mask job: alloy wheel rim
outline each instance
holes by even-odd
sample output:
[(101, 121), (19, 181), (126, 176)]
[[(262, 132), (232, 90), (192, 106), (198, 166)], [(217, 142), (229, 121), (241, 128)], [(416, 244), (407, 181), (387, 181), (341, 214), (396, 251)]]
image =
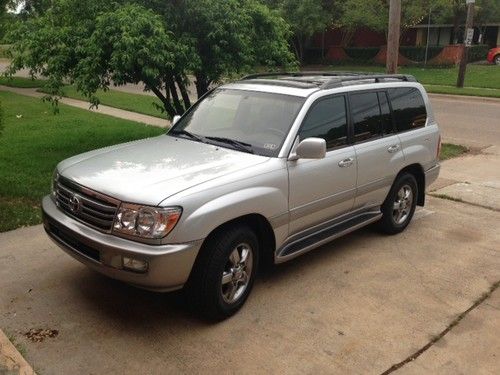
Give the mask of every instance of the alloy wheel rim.
[(249, 285), (253, 266), (253, 252), (251, 246), (246, 243), (239, 243), (231, 252), (224, 268), (221, 279), (221, 293), (224, 301), (229, 304), (232, 304), (238, 301), (244, 293)]
[(393, 217), (394, 221), (397, 225), (401, 225), (407, 220), (410, 214), (412, 208), (413, 198), (413, 193), (411, 187), (408, 185), (403, 185), (397, 193), (395, 201), (393, 205)]

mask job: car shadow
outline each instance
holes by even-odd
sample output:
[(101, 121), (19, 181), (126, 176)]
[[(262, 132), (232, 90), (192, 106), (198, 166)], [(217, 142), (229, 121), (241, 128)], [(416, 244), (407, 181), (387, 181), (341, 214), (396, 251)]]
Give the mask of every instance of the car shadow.
[[(176, 324), (182, 327), (210, 327), (215, 323), (204, 320), (196, 313), (192, 311), (187, 304), (182, 291), (163, 293), (149, 291), (137, 288), (101, 275), (89, 269), (82, 267), (80, 272), (71, 273), (72, 280), (65, 280), (79, 295), (79, 301), (85, 304), (85, 308), (98, 314), (103, 324), (117, 325), (131, 333), (139, 333), (152, 327), (159, 328)], [(267, 267), (262, 271), (257, 279), (253, 294), (257, 293), (264, 288), (287, 285), (291, 287), (296, 280), (310, 269), (320, 264), (335, 262), (337, 257), (342, 257), (350, 251), (356, 251), (359, 244), (370, 238), (376, 239), (379, 235), (369, 226), (335, 240), (299, 257), (282, 264)]]

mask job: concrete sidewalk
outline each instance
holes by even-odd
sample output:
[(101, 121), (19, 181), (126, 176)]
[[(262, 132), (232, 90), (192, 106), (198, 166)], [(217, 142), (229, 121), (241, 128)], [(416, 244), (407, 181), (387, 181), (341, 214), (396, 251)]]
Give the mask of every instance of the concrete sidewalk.
[(495, 210), (500, 212), (500, 146), (496, 145), (482, 150), (478, 155), (470, 154), (460, 157), (448, 160), (442, 163), (442, 168), (439, 179), (432, 188), (432, 194), (441, 197), (461, 201), (483, 207)]
[[(104, 105), (100, 105), (96, 108), (90, 109), (90, 102), (63, 97), (59, 99), (60, 103), (86, 110), (103, 114), (119, 118), (138, 122), (154, 126), (165, 128), (170, 126), (170, 121), (168, 120), (156, 117), (116, 108)], [(0, 85), (0, 91), (5, 91), (27, 96), (38, 98), (46, 97), (46, 94), (38, 92), (33, 88), (17, 88)]]

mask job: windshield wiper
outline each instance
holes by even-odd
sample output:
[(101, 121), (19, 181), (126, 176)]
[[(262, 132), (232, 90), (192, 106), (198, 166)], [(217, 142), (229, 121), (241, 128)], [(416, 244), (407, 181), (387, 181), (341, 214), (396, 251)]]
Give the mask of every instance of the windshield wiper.
[(234, 147), (239, 150), (242, 151), (253, 154), (254, 152), (251, 144), (235, 140), (229, 138), (221, 137), (207, 136), (206, 139), (212, 140), (217, 142), (226, 143), (233, 146)]
[(191, 139), (195, 140), (199, 142), (206, 143), (206, 142), (205, 138), (195, 134), (189, 132), (183, 129), (181, 130), (176, 130), (172, 132), (168, 133), (174, 135), (183, 135), (187, 136)]

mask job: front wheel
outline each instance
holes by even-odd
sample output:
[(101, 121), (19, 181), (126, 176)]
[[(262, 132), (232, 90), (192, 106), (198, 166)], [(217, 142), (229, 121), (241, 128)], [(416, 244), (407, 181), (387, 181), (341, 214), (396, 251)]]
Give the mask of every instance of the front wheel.
[(259, 260), (259, 249), (257, 236), (247, 225), (239, 225), (226, 228), (207, 239), (203, 246), (193, 269), (191, 277), (186, 286), (186, 290), (190, 305), (194, 308), (196, 313), (211, 320), (222, 320), (236, 313), (245, 302), (252, 288), (257, 271)]
[(497, 65), (500, 65), (500, 54), (498, 55), (496, 55), (494, 59), (494, 63)]
[(415, 177), (411, 174), (406, 173), (399, 176), (393, 185), (381, 209), (383, 215), (380, 221), (380, 227), (385, 233), (392, 234), (396, 234), (401, 232), (407, 227), (411, 220), (415, 211), (418, 194), (418, 189)]

